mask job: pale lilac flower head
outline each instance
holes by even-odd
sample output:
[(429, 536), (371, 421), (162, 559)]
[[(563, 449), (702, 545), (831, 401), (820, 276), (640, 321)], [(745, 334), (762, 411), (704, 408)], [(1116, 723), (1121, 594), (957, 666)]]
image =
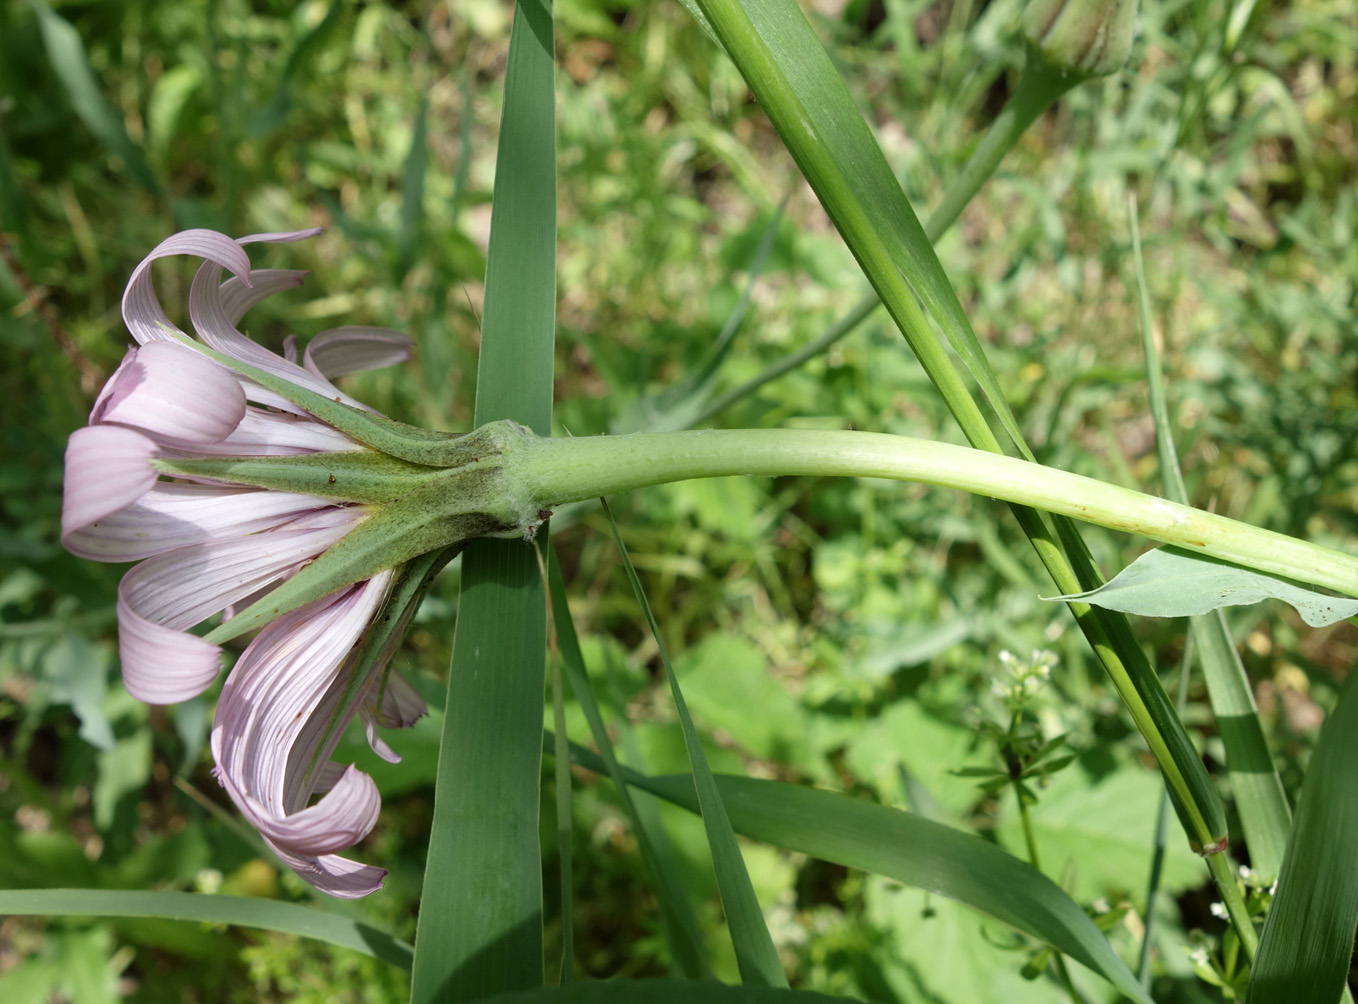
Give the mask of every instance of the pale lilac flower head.
[[(303, 272), (251, 268), (243, 244), (295, 242), (319, 231), (253, 235), (235, 240), (210, 230), (189, 230), (163, 241), (134, 271), (122, 302), (123, 319), (137, 342), (104, 387), (85, 426), (68, 441), (62, 521), (62, 543), (76, 555), (104, 561), (140, 561), (120, 582), (117, 607), (123, 676), (129, 693), (149, 703), (169, 704), (204, 693), (219, 674), (221, 648), (189, 630), (214, 617), (242, 609), (294, 575), (372, 516), (374, 508), (330, 497), (250, 487), (211, 477), (165, 479), (152, 462), (214, 458), (279, 457), (366, 451), (365, 447), (290, 401), (190, 346), (197, 343), (327, 399), (370, 411), (334, 387), (329, 378), (408, 359), (409, 338), (384, 329), (349, 326), (316, 336), (298, 360), (291, 338), (281, 357), (249, 339), (235, 327), (247, 310), (269, 295), (300, 284)], [(358, 897), (379, 889), (384, 871), (336, 855), (364, 838), (374, 825), (381, 800), (369, 776), (328, 759), (345, 726), (356, 714), (363, 718), (374, 750), (388, 760), (398, 759), (374, 728), (411, 725), (426, 709), (414, 691), (394, 674), (382, 681), (387, 649), (376, 658), (360, 659), (367, 630), (382, 609), (400, 570), (386, 570), (298, 608), (265, 626), (240, 657), (224, 685), (211, 735), (216, 774), (234, 802), (290, 867), (321, 890), (340, 897)], [(173, 254), (205, 259), (191, 286), (187, 313), (200, 344), (169, 322), (151, 283), (151, 264)]]

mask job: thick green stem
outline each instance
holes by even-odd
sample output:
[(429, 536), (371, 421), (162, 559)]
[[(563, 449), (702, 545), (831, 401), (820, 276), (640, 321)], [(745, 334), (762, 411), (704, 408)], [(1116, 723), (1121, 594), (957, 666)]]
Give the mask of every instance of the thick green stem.
[(556, 439), (528, 437), (505, 452), (505, 471), (526, 493), (522, 505), (549, 509), (553, 506), (664, 483), (696, 478), (743, 475), (859, 476), (926, 483), (988, 496), (1121, 530), (1223, 560), (1358, 596), (1358, 558), (1287, 536), (1092, 479), (1010, 457), (943, 443), (861, 431), (776, 430), (717, 430)]

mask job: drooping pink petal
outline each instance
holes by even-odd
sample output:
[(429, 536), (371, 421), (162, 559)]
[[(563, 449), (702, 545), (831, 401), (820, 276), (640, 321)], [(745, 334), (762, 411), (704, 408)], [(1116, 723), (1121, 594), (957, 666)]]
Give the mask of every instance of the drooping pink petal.
[(117, 607), (119, 618), (119, 644), (123, 678), (126, 689), (134, 697), (148, 704), (174, 704), (197, 697), (211, 685), (219, 673), (221, 649), (199, 637), (162, 626), (130, 613), (120, 590)]
[(82, 557), (110, 562), (135, 561), (189, 545), (250, 534), (273, 528), (305, 512), (333, 505), (333, 500), (300, 494), (216, 485), (159, 482), (133, 503), (99, 520), (97, 524), (76, 529), (63, 540), (68, 550)]
[(171, 340), (179, 329), (169, 321), (158, 300), (151, 279), (151, 266), (157, 259), (179, 255), (196, 256), (216, 261), (241, 279), (249, 287), (250, 262), (241, 245), (222, 234), (206, 229), (193, 229), (178, 233), (161, 242), (133, 271), (122, 300), (122, 313), (126, 326), (140, 345), (160, 340)]
[(247, 286), (239, 278), (232, 276), (220, 284), (220, 295), (223, 313), (232, 326), (237, 325), (248, 310), (270, 296), (282, 291), (300, 286), (308, 274), (305, 270), (255, 269), (250, 274), (251, 285)]
[(62, 538), (64, 544), (80, 531), (95, 524), (145, 495), (157, 481), (157, 473), (149, 463), (157, 451), (156, 444), (142, 433), (115, 426), (90, 426), (74, 431), (69, 439), (65, 457), (62, 517)]
[[(332, 852), (358, 843), (375, 823), (379, 797), (371, 779), (351, 767), (336, 778), (329, 756), (359, 702), (342, 700), (347, 693), (361, 698), (366, 682), (344, 676), (353, 666), (351, 654), (383, 601), (394, 575), (388, 571), (332, 597), (315, 602), (268, 625), (241, 656), (223, 689), (210, 739), (219, 779), (238, 807), (303, 878), (335, 896), (364, 896), (379, 886), (383, 872), (334, 856)], [(329, 790), (316, 804), (307, 805), (313, 792)]]
[[(380, 677), (374, 680), (369, 689), (367, 697), (360, 710), (360, 715), (370, 747), (376, 755), (391, 763), (400, 763), (400, 757), (376, 732), (379, 725), (390, 728), (404, 728), (412, 726), (427, 713), (427, 705), (410, 684), (395, 671), (387, 674), (384, 688)], [(394, 638), (403, 635), (403, 630), (395, 633)]]
[[(350, 530), (362, 515), (345, 510), (326, 510), (307, 518), (329, 524), (305, 529), (284, 529), (184, 547), (146, 559), (126, 574), (120, 584), (118, 610), (120, 649), (124, 678), (144, 692), (177, 693), (182, 670), (174, 659), (176, 643), (191, 649), (196, 638), (185, 631), (235, 602), (284, 579), (300, 564), (324, 551)], [(194, 676), (202, 691), (215, 677), (215, 670), (205, 681)]]
[(303, 357), (303, 366), (311, 373), (329, 380), (348, 374), (387, 367), (408, 361), (412, 354), (413, 340), (406, 334), (385, 328), (356, 325), (349, 325), (323, 332), (314, 337), (306, 347)]
[(147, 433), (160, 443), (216, 444), (230, 436), (245, 415), (246, 400), (238, 379), (228, 370), (187, 346), (172, 342), (152, 342), (124, 361), (105, 387), (91, 415), (91, 423), (108, 423), (132, 427)]

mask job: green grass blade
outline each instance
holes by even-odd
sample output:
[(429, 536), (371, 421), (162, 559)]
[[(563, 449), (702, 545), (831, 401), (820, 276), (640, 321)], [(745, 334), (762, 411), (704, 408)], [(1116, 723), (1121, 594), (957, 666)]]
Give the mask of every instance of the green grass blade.
[[(1291, 824), (1291, 812), (1262, 729), (1249, 680), (1229, 632), (1224, 614), (1220, 610), (1190, 618), (1190, 629), (1198, 651), (1211, 704), (1224, 745), (1234, 798), (1253, 867), (1268, 882), (1279, 874)], [(1150, 407), (1154, 421), (1163, 492), (1168, 499), (1184, 504), (1190, 503), (1174, 442), (1158, 353), (1153, 336), (1151, 308), (1145, 274), (1135, 197), (1129, 196), (1129, 213)]]
[(1307, 771), (1276, 894), (1263, 929), (1246, 999), (1247, 1004), (1334, 1004), (1344, 990), (1358, 924), (1358, 862), (1353, 851), (1358, 844), (1358, 779), (1353, 766), (1358, 762), (1358, 673), (1350, 673), (1335, 709), (1324, 729)]
[[(698, 0), (708, 19), (972, 445), (1000, 453), (999, 442), (916, 302), (919, 295), (986, 393), (999, 420), (1022, 454), (1032, 457), (931, 246), (843, 82), (794, 0)], [(1077, 603), (1071, 608), (1164, 771), (1186, 831), (1198, 847), (1222, 847), (1227, 835), (1223, 808), (1204, 766), (1124, 619)], [(1063, 594), (1095, 588), (1103, 581), (1080, 535), (1069, 519), (1046, 519), (1015, 506), (1015, 514)]]
[(0, 915), (25, 916), (143, 917), (241, 926), (287, 933), (347, 948), (408, 970), (411, 965), (411, 946), (374, 926), (349, 918), (292, 903), (247, 897), (176, 892), (93, 889), (0, 890)]
[(692, 772), (690, 783), (704, 823), (720, 894), (743, 984), (786, 988), (786, 978), (757, 900), (727, 813), (681, 691), (653, 613), (608, 506), (605, 500), (603, 505), (627, 574), (659, 650), (681, 725)]
[[(566, 727), (563, 679), (554, 606), (549, 604), (547, 619), (553, 723), (555, 738), (553, 748), (556, 822), (560, 878), (560, 905), (562, 937), (561, 961), (558, 982), (563, 985), (573, 982), (574, 974), (573, 825), (571, 794), (572, 786)], [(546, 581), (548, 574), (541, 550), (535, 549), (542, 578)], [(554, 557), (549, 550), (548, 558)]]
[(998, 446), (978, 407), (933, 332), (915, 298), (922, 300), (990, 401), (999, 420), (1022, 451), (1023, 439), (988, 361), (917, 217), (833, 63), (794, 0), (698, 0), (698, 3), (884, 303), (973, 443)]
[(425, 216), (424, 207), (425, 182), (428, 160), (427, 126), (428, 116), (428, 97), (422, 96), (416, 112), (410, 149), (403, 165), (401, 191), (401, 204), (399, 228), (396, 239), (396, 252), (395, 277), (398, 284), (402, 283), (413, 262), (416, 249), (421, 236)]
[[(553, 553), (549, 573), (552, 607), (559, 651), (567, 681), (585, 717), (605, 770), (613, 781), (638, 842), (639, 847), (655, 881), (666, 940), (679, 974), (694, 980), (711, 974), (696, 914), (686, 893), (676, 860), (658, 823), (651, 825), (650, 814), (641, 812), (626, 784), (607, 729), (591, 686), (575, 630), (558, 564)], [(553, 745), (552, 753), (559, 758), (561, 753)]]
[[(748, 837), (853, 868), (884, 876), (964, 903), (1046, 943), (1095, 972), (1132, 1000), (1148, 1004), (1152, 1000), (1084, 911), (1063, 890), (1031, 865), (973, 834), (907, 812), (836, 793), (779, 782), (717, 774), (715, 781), (734, 828)], [(628, 783), (696, 812), (699, 804), (689, 775), (647, 776), (622, 768)], [(603, 772), (603, 760), (592, 752), (573, 745), (573, 759), (587, 769)]]
[(661, 980), (610, 980), (576, 984), (567, 988), (546, 987), (536, 991), (496, 997), (495, 1004), (634, 1004), (645, 1001), (649, 1004), (851, 1004), (850, 999), (822, 994), (817, 992), (753, 986), (733, 986), (707, 981), (702, 982)]
[[(538, 826), (546, 615), (545, 597), (535, 556), (521, 541), (482, 540), (467, 547), (436, 785), (435, 805), (412, 977), (412, 1000), (417, 1004), (468, 999), (540, 985), (543, 981), (542, 884)], [(504, 108), (498, 150), (474, 424), (508, 417), (546, 434), (550, 427), (555, 295), (555, 135), (553, 23), (549, 0), (524, 0), (515, 6), (506, 76)]]
[(149, 192), (159, 192), (160, 187), (141, 147), (131, 139), (121, 118), (105, 98), (91, 68), (82, 42), (74, 27), (51, 8), (45, 0), (30, 0), (30, 4), (36, 14), (47, 57), (77, 115), (104, 146), (122, 161), (130, 176)]

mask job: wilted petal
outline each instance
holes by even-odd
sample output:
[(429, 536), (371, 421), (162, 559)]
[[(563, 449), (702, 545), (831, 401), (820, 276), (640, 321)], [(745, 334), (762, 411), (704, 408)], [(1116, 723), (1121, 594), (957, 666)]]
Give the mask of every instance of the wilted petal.
[(220, 669), (221, 648), (193, 635), (164, 627), (133, 615), (128, 609), (120, 590), (118, 601), (120, 653), (124, 683), (131, 696), (149, 704), (172, 704), (191, 699), (205, 691), (216, 678)]
[(349, 325), (323, 332), (314, 337), (306, 347), (303, 357), (303, 366), (315, 375), (329, 379), (353, 373), (382, 368), (405, 362), (411, 358), (413, 341), (408, 335), (386, 328), (355, 325)]
[[(386, 571), (370, 580), (286, 615), (264, 629), (237, 662), (222, 692), (210, 740), (220, 780), (239, 808), (301, 876), (333, 895), (356, 896), (370, 893), (380, 882), (382, 872), (333, 856), (332, 852), (359, 842), (375, 824), (379, 801), (372, 779), (350, 767), (336, 780), (328, 758), (359, 701), (351, 699), (346, 708), (343, 698), (352, 689), (359, 698), (367, 681), (349, 680), (344, 673), (352, 667), (351, 653), (380, 607), (393, 576)], [(308, 806), (312, 793), (334, 785), (317, 803)]]
[(274, 845), (274, 849), (282, 861), (294, 870), (297, 874), (319, 890), (337, 898), (352, 899), (364, 897), (380, 889), (387, 873), (385, 869), (363, 864), (335, 855), (326, 855), (310, 858), (288, 853), (284, 848)]
[(300, 286), (309, 273), (304, 270), (256, 269), (250, 273), (251, 285), (247, 285), (234, 276), (222, 282), (219, 289), (223, 313), (230, 324), (236, 326), (247, 311), (266, 298), (279, 292)]
[(249, 285), (250, 265), (248, 257), (242, 247), (225, 235), (207, 229), (192, 229), (175, 234), (159, 244), (134, 270), (123, 297), (122, 312), (125, 324), (136, 340), (142, 344), (163, 340), (171, 340), (179, 329), (171, 323), (161, 307), (151, 280), (151, 266), (156, 259), (178, 255), (189, 255), (216, 261)]
[(236, 375), (195, 350), (173, 342), (153, 342), (125, 360), (103, 390), (90, 417), (91, 423), (110, 423), (138, 428), (164, 443), (215, 444), (227, 438), (244, 417), (247, 402)]
[(333, 500), (300, 494), (216, 485), (159, 482), (135, 502), (99, 520), (97, 524), (79, 528), (63, 539), (68, 550), (82, 557), (106, 561), (136, 561), (185, 546), (254, 533), (275, 527), (303, 513), (333, 505)]
[(285, 578), (301, 563), (322, 552), (347, 533), (360, 516), (345, 510), (328, 510), (316, 515), (334, 521), (335, 525), (299, 530), (279, 530), (182, 548), (147, 559), (127, 573), (120, 584), (118, 610), (121, 660), (125, 679), (136, 682), (143, 692), (174, 693), (182, 672), (175, 659), (176, 635), (184, 646), (191, 647), (196, 638), (185, 631), (232, 604)]
[(75, 430), (69, 438), (65, 458), (62, 517), (62, 537), (64, 545), (78, 532), (132, 503), (148, 492), (157, 481), (158, 475), (149, 462), (157, 451), (156, 444), (142, 433), (115, 426), (91, 426)]

